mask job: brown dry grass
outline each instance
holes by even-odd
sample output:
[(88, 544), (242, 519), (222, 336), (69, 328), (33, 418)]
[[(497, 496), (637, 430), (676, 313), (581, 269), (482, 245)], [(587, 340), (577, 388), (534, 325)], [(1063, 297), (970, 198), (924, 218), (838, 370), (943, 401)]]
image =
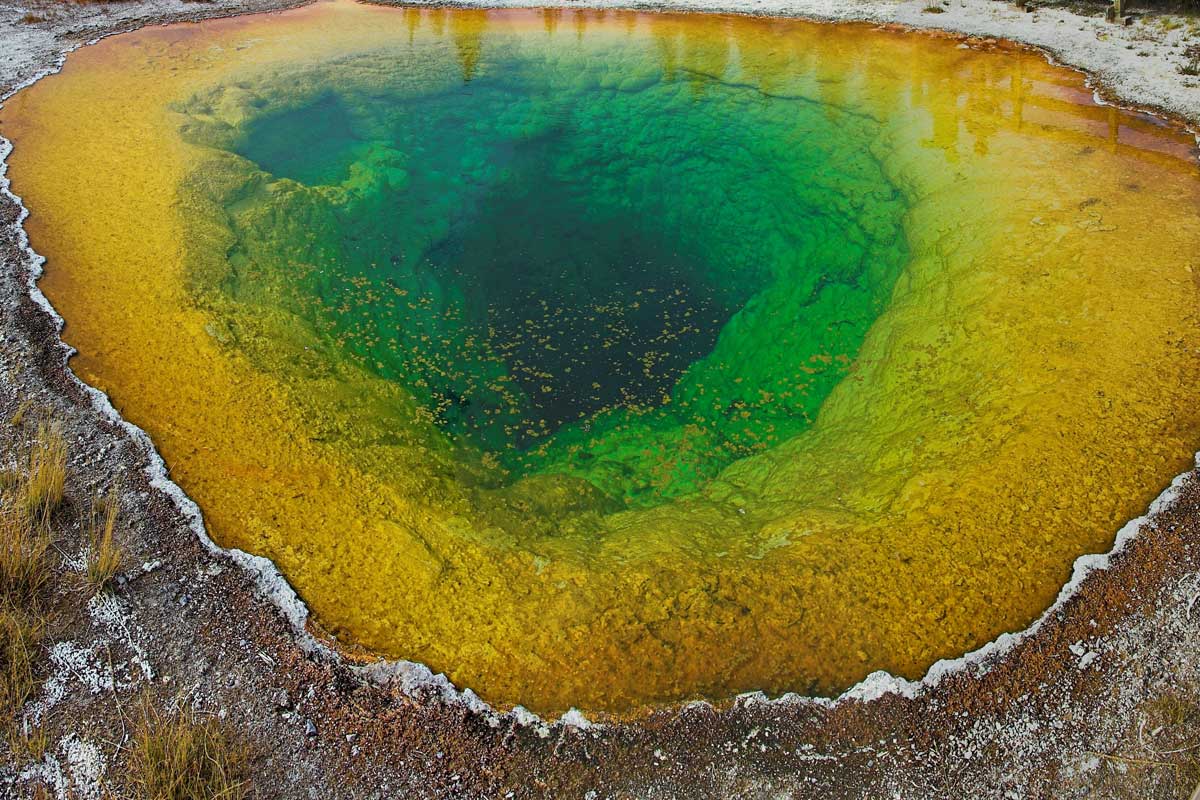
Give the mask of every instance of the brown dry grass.
[(142, 717), (135, 732), (129, 761), (130, 783), (134, 796), (140, 800), (242, 800), (248, 792), (246, 748), (234, 739), (218, 719), (210, 717), (198, 719), (194, 714), (179, 710), (163, 713), (147, 701), (143, 703)]
[[(46, 625), (48, 589), (59, 573), (50, 558), (53, 533), (65, 495), (68, 449), (60, 428), (42, 421), (20, 468), (0, 472), (0, 732), (7, 740), (12, 756), (27, 763), (41, 760), (50, 742), (43, 728), (29, 728), (20, 720), (23, 708), (39, 689), (37, 659)], [(163, 715), (147, 702), (133, 738), (127, 782), (135, 797), (144, 800), (241, 800), (247, 796), (246, 751), (215, 718), (198, 719), (181, 711)], [(96, 499), (84, 524), (87, 559), (83, 579), (92, 594), (108, 587), (124, 563), (124, 553), (116, 540), (119, 488), (106, 497)], [(22, 425), (28, 408), (23, 404), (10, 421), (15, 426)], [(51, 796), (44, 785), (29, 786), (36, 796)]]
[(50, 542), (49, 519), (63, 499), (66, 463), (66, 447), (60, 431), (42, 424), (27, 460), (29, 472), (24, 475), (7, 475), (0, 499), (0, 726), (14, 739), (16, 718), (37, 689), (35, 662), (45, 624), (43, 602), (46, 589), (53, 575), (49, 556)]
[(43, 421), (39, 426), (37, 434), (28, 456), (28, 465), (19, 507), (34, 524), (48, 529), (51, 517), (63, 500), (66, 474), (67, 448), (61, 429)]
[(1180, 688), (1167, 689), (1142, 702), (1133, 723), (1110, 752), (1089, 751), (1085, 755), (1099, 760), (1103, 766), (1091, 788), (1092, 796), (1124, 800), (1150, 800), (1158, 798), (1200, 798), (1200, 707), (1197, 703), (1196, 687), (1187, 680), (1180, 682)]
[[(26, 400), (21, 403), (16, 411), (10, 419), (10, 425), (17, 427), (21, 425), (31, 405), (30, 401)], [(40, 21), (40, 17), (32, 20), (28, 18), (36, 16), (32, 14), (26, 14), (24, 21), (29, 22), (36, 21)]]
[(45, 728), (40, 726), (31, 726), (26, 724), (15, 730), (9, 738), (9, 743), (12, 753), (19, 759), (27, 763), (37, 763), (43, 761), (47, 752), (50, 748), (49, 736)]
[(1185, 49), (1184, 54), (1185, 63), (1179, 69), (1181, 74), (1193, 76), (1200, 76), (1200, 42), (1189, 46)]
[(0, 609), (0, 716), (11, 731), (16, 718), (25, 704), (33, 695), (37, 687), (34, 665), (35, 658), (42, 631), (42, 621), (36, 615), (5, 603)]
[(0, 602), (19, 608), (26, 608), (35, 603), (43, 592), (51, 577), (51, 570), (48, 558), (50, 539), (48, 531), (40, 526), (34, 525), (20, 510), (9, 508), (0, 508)]
[(94, 506), (88, 529), (88, 555), (85, 573), (86, 584), (92, 594), (101, 591), (109, 586), (122, 566), (125, 555), (113, 537), (118, 513), (118, 505), (115, 491), (110, 497), (97, 502)]

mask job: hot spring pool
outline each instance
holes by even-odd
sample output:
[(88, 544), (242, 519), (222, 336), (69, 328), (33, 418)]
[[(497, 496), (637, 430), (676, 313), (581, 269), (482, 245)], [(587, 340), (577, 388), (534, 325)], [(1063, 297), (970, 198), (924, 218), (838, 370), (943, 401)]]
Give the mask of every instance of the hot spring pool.
[(1116, 531), (1190, 463), (1199, 442), (1200, 177), (1190, 137), (1158, 119), (1096, 105), (1080, 76), (1018, 49), (855, 26), (735, 17), (548, 10), (462, 11), (379, 8), (337, 1), (277, 14), (143, 30), (87, 46), (0, 111), (0, 132), (14, 141), (11, 178), (30, 209), (31, 241), (49, 259), (42, 288), (65, 319), (76, 371), (154, 438), (177, 481), (200, 505), (216, 541), (274, 559), (328, 632), (351, 652), (419, 660), (499, 706), (615, 713), (750, 690), (833, 693), (879, 668), (910, 676), (1034, 619), (1053, 599), (1078, 554), (1107, 549)]

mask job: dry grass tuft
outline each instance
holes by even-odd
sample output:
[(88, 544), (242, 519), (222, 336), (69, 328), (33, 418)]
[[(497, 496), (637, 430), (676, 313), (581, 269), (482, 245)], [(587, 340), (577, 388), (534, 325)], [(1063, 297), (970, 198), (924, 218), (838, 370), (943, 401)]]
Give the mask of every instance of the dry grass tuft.
[(232, 739), (218, 719), (210, 718), (196, 719), (192, 714), (177, 710), (166, 714), (161, 713), (148, 701), (143, 704), (142, 718), (134, 735), (129, 764), (133, 796), (142, 800), (240, 800), (247, 796), (247, 750)]
[(6, 471), (0, 480), (0, 731), (6, 734), (13, 752), (34, 754), (45, 748), (45, 736), (39, 731), (22, 731), (16, 723), (24, 707), (38, 690), (36, 663), (45, 627), (44, 604), (46, 590), (55, 573), (49, 555), (51, 545), (50, 518), (63, 499), (66, 467), (66, 446), (60, 430), (42, 423), (28, 457), (28, 472)]
[[(21, 426), (28, 411), (31, 406), (31, 402), (25, 399), (20, 405), (10, 420), (10, 424), (14, 427), (18, 427)], [(30, 22), (27, 18), (25, 21)], [(33, 15), (26, 15), (27, 17)]]
[[(41, 628), (38, 624), (20, 622), (25, 619), (36, 619), (44, 591), (53, 576), (53, 568), (49, 560), (50, 537), (49, 528), (41, 523), (62, 500), (62, 487), (65, 470), (65, 449), (61, 435), (52, 435), (49, 428), (41, 428), (38, 442), (30, 456), (30, 476), (10, 475), (0, 485), (4, 493), (0, 498), (0, 618), (2, 622), (5, 675), (12, 663), (10, 644), (26, 641), (27, 637), (13, 633), (22, 627)], [(31, 488), (35, 474), (39, 482), (37, 487)], [(37, 516), (29, 515), (32, 508)]]
[(1200, 76), (1200, 43), (1196, 43), (1187, 47), (1184, 52), (1184, 64), (1180, 66), (1179, 70), (1181, 74), (1192, 76)]
[(42, 624), (39, 618), (5, 602), (0, 608), (0, 717), (9, 727), (38, 688), (34, 668), (34, 658), (41, 638)]
[(9, 745), (12, 753), (25, 763), (37, 763), (42, 762), (50, 748), (50, 738), (45, 728), (38, 726), (32, 726), (27, 729), (15, 728), (10, 732)]
[(88, 587), (93, 594), (109, 586), (121, 568), (125, 555), (113, 538), (118, 510), (115, 490), (112, 496), (95, 505), (89, 527), (88, 555), (85, 576)]
[(60, 428), (43, 422), (39, 425), (36, 439), (29, 453), (28, 466), (21, 506), (28, 517), (36, 524), (48, 528), (51, 516), (62, 501), (64, 495), (67, 455), (66, 443)]
[(13, 607), (26, 607), (36, 602), (51, 578), (52, 570), (48, 557), (50, 542), (49, 534), (45, 529), (34, 525), (21, 511), (10, 509), (0, 509), (0, 602)]
[(0, 511), (0, 728), (11, 731), (17, 716), (36, 690), (34, 661), (42, 635), (43, 623), (41, 613), (42, 597), (54, 571), (48, 557), (50, 540), (48, 531), (30, 518), (22, 501), (29, 495), (24, 482), (15, 481)]

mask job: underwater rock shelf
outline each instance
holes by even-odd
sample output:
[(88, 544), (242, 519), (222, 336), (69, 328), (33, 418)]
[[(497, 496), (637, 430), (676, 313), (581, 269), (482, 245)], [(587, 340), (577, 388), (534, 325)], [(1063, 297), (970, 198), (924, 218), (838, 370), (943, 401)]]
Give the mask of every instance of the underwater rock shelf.
[(335, 1), (274, 15), (136, 31), (77, 51), (62, 71), (15, 96), (4, 112), (15, 188), (31, 209), (31, 241), (49, 259), (43, 289), (66, 320), (76, 371), (154, 438), (180, 484), (201, 506), (216, 541), (274, 559), (325, 627), (349, 647), (423, 662), (496, 705), (620, 714), (667, 702), (753, 690), (833, 693), (879, 668), (910, 677), (1035, 618), (1053, 599), (1076, 555), (1106, 549), (1116, 531), (1193, 460), (1200, 419), (1189, 392), (1200, 376), (1197, 288), (1200, 177), (1186, 133), (1145, 116), (1096, 105), (1078, 76), (1019, 49), (970, 50), (949, 39), (785, 20), (624, 12), (388, 9)]

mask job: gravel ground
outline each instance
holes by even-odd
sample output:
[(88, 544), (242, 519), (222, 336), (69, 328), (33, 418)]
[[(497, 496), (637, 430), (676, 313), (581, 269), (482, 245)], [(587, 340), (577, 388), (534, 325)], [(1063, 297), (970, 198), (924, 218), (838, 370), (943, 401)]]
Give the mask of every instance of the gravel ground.
[[(341, 660), (304, 629), (304, 611), (267, 562), (212, 547), (187, 502), (162, 475), (160, 462), (143, 435), (120, 421), (102, 396), (81, 385), (67, 369), (56, 320), (30, 283), (40, 267), (24, 246), (19, 203), (0, 193), (0, 420), (23, 412), (25, 422), (0, 426), (0, 460), (12, 461), (39, 418), (51, 417), (65, 429), (72, 459), (67, 506), (61, 516), (62, 579), (55, 595), (55, 620), (44, 656), (47, 684), (26, 713), (50, 734), (44, 759), (30, 764), (0, 745), (0, 796), (27, 797), (43, 782), (60, 798), (122, 796), (131, 706), (143, 694), (158, 703), (185, 703), (225, 719), (251, 745), (257, 795), (284, 798), (671, 798), (1189, 797), (1200, 777), (1200, 576), (1200, 472), (1181, 476), (1144, 519), (1129, 523), (1111, 556), (1083, 558), (1059, 601), (1029, 632), (1003, 639), (958, 662), (937, 665), (919, 685), (877, 674), (835, 702), (747, 695), (719, 705), (693, 704), (629, 723), (590, 727), (574, 717), (550, 724), (524, 714), (495, 714), (409, 664), (369, 673)], [(1185, 30), (1155, 23), (1115, 26), (1059, 8), (1030, 12), (987, 0), (952, 0), (944, 14), (925, 13), (926, 1), (890, 3), (819, 0), (706, 0), (670, 7), (872, 20), (1021, 40), (1089, 71), (1106, 97), (1200, 121), (1200, 87), (1177, 71)], [(0, 5), (0, 97), (54, 66), (65, 52), (91, 38), (147, 24), (285, 7), (269, 1), (202, 3), (135, 1), (121, 3)], [(121, 487), (120, 539), (129, 556), (115, 592), (85, 601), (71, 580), (89, 500), (115, 484)]]

